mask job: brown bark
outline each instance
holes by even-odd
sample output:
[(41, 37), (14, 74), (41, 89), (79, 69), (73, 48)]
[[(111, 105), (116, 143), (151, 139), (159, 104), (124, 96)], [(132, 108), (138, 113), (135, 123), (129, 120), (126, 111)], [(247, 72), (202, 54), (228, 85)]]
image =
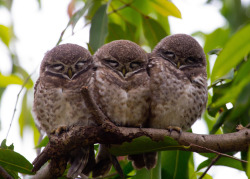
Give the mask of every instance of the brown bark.
[[(201, 153), (210, 152), (219, 154), (224, 152), (243, 151), (247, 151), (250, 143), (250, 129), (244, 128), (238, 132), (219, 135), (204, 135), (185, 132), (180, 133), (175, 131), (171, 132), (167, 130), (162, 129), (140, 128), (129, 128), (116, 126), (107, 119), (93, 99), (91, 93), (88, 89), (88, 87), (83, 87), (82, 91), (87, 107), (92, 111), (93, 119), (98, 126), (77, 126), (73, 127), (68, 131), (58, 136), (54, 135), (50, 135), (50, 141), (49, 143), (42, 152), (33, 162), (34, 167), (32, 171), (38, 171), (44, 163), (51, 159), (51, 162), (49, 171), (53, 176), (58, 176), (64, 171), (68, 155), (69, 152), (77, 147), (89, 145), (97, 143), (106, 144), (121, 144), (124, 142), (130, 142), (134, 139), (143, 136), (149, 137), (155, 141), (161, 141), (167, 136), (171, 137), (177, 141), (181, 145), (188, 146), (179, 149), (183, 150)], [(51, 173), (51, 172), (55, 171), (55, 173)]]
[(196, 134), (185, 132), (180, 133), (173, 131), (171, 134), (169, 131), (162, 129), (141, 128), (136, 128), (116, 127), (115, 129), (109, 128), (104, 128), (101, 126), (84, 127), (80, 126), (72, 127), (69, 131), (58, 136), (54, 135), (50, 135), (50, 142), (39, 156), (33, 161), (34, 167), (34, 171), (39, 170), (44, 163), (50, 159), (55, 160), (61, 157), (65, 158), (64, 157), (73, 149), (80, 146), (84, 146), (96, 143), (107, 144), (121, 144), (124, 142), (131, 142), (132, 140), (141, 136), (146, 136), (151, 138), (152, 140), (157, 141), (163, 140), (164, 137), (167, 136), (174, 138), (180, 145), (190, 146), (190, 147), (180, 149), (183, 150), (201, 153), (210, 152), (220, 152), (247, 151), (248, 147), (250, 143), (250, 129), (243, 129), (238, 132), (219, 135), (206, 135)]

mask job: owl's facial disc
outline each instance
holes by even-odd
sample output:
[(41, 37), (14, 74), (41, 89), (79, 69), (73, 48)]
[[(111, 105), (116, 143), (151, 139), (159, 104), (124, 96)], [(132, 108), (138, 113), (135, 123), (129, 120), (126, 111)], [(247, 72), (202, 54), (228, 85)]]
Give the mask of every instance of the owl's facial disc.
[(81, 57), (77, 62), (71, 65), (69, 64), (63, 64), (62, 62), (58, 61), (52, 64), (47, 66), (45, 69), (46, 74), (53, 76), (54, 76), (67, 79), (72, 80), (77, 76), (83, 73), (89, 69), (90, 67), (90, 61), (89, 59), (85, 60), (87, 59), (82, 60)]

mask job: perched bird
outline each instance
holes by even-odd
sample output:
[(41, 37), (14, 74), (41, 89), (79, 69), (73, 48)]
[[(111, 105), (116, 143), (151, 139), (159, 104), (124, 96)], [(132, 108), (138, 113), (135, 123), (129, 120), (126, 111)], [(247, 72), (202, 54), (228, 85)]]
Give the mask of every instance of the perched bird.
[(181, 34), (175, 34), (167, 37), (161, 40), (153, 50), (151, 60), (149, 65), (150, 69), (151, 110), (150, 122), (150, 127), (155, 128), (165, 128), (178, 127), (184, 130), (188, 130), (191, 126), (201, 115), (205, 108), (207, 100), (207, 85), (206, 62), (204, 51), (197, 41), (189, 35)]
[(149, 65), (151, 100), (151, 114), (149, 123), (149, 127), (181, 131), (181, 130), (185, 131), (189, 129), (196, 120), (201, 117), (201, 115), (205, 108), (207, 101), (207, 85), (206, 62), (204, 51), (197, 41), (189, 35), (181, 34), (177, 34), (166, 37), (159, 42), (152, 52)]
[[(92, 68), (93, 62), (91, 54), (83, 47), (73, 44), (64, 44), (55, 47), (46, 54), (41, 64), (39, 79), (37, 81), (35, 87), (33, 110), (37, 122), (41, 129), (46, 132), (49, 137), (51, 133), (60, 134), (63, 130), (67, 130), (69, 127), (77, 125), (94, 125), (94, 123), (91, 119), (91, 114), (85, 104), (84, 99), (81, 93), (81, 87), (91, 85)], [(91, 167), (95, 163), (94, 149), (94, 145), (82, 148), (78, 148), (71, 152), (69, 161), (71, 166), (68, 172), (68, 177), (74, 178), (83, 171), (87, 175)]]
[[(147, 54), (139, 45), (127, 40), (116, 40), (118, 41), (113, 41), (101, 47), (94, 55), (94, 62), (97, 69), (95, 72), (94, 91), (94, 97), (100, 108), (110, 121), (119, 126), (134, 127), (143, 127), (145, 124), (149, 115), (149, 77), (146, 70), (148, 62)], [(106, 174), (110, 170), (111, 164), (109, 159), (106, 154), (105, 147), (101, 145), (99, 153), (96, 159), (97, 167), (92, 173), (93, 177)], [(102, 163), (106, 160), (106, 164)]]

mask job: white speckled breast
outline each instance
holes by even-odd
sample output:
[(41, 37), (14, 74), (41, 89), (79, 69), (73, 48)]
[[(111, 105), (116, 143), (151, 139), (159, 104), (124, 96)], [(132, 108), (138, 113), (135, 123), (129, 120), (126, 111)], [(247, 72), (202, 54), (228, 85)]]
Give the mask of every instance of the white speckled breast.
[(117, 74), (104, 68), (99, 68), (96, 74), (95, 81), (94, 86), (95, 84), (95, 97), (99, 106), (102, 110), (108, 117), (111, 121), (118, 125), (125, 126), (131, 126), (138, 127), (143, 126), (146, 121), (148, 117), (149, 112), (149, 79), (148, 75), (144, 72), (136, 74), (128, 80), (121, 80)]
[(33, 109), (36, 119), (40, 125), (40, 126), (47, 134), (61, 126), (71, 126), (76, 124), (87, 125), (91, 123), (90, 117), (91, 117), (90, 113), (87, 109), (82, 95), (81, 94), (80, 89), (76, 89), (78, 88), (67, 90), (62, 88), (54, 87), (48, 87), (47, 85), (43, 85), (42, 82), (38, 83), (35, 95)]
[[(151, 77), (150, 81), (151, 97), (151, 111), (152, 115), (150, 118), (150, 127), (155, 128), (166, 128), (172, 126), (180, 127), (184, 130), (188, 130), (191, 126), (201, 115), (206, 105), (207, 97), (207, 92), (206, 85), (203, 87), (197, 85), (193, 83), (185, 76), (184, 76), (179, 72), (171, 65), (166, 65), (167, 61), (161, 60), (151, 62), (152, 66), (153, 66), (150, 70)], [(202, 80), (206, 84), (206, 78)]]

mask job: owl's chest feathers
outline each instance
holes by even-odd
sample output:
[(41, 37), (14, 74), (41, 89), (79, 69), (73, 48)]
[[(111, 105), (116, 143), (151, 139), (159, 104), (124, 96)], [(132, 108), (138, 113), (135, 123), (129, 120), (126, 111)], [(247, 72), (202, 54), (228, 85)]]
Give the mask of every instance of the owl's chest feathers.
[(79, 90), (67, 90), (60, 88), (50, 88), (50, 89), (40, 86), (36, 95), (35, 101), (36, 105), (35, 112), (40, 123), (42, 127), (47, 133), (60, 126), (69, 126), (78, 123), (85, 123), (83, 118), (89, 118), (88, 113), (84, 114), (83, 110), (85, 106), (83, 99)]
[[(189, 129), (196, 119), (200, 117), (203, 110), (205, 106), (206, 100), (206, 90), (198, 85), (191, 82), (187, 77), (176, 74), (170, 71), (168, 67), (161, 70), (162, 66), (157, 69), (160, 70), (156, 73), (152, 73), (151, 83), (152, 101), (151, 108), (153, 116), (151, 127), (161, 128), (165, 128), (169, 126), (176, 126), (180, 127), (184, 130)], [(157, 70), (156, 68), (154, 72)]]
[(134, 82), (119, 81), (116, 77), (110, 78), (104, 73), (100, 72), (96, 75), (96, 80), (95, 84), (97, 89), (96, 91), (98, 95), (97, 100), (99, 105), (109, 118), (118, 125), (127, 126), (142, 126), (147, 118), (149, 105), (148, 106), (149, 94), (148, 82), (146, 82), (141, 85), (136, 84), (132, 85)]

